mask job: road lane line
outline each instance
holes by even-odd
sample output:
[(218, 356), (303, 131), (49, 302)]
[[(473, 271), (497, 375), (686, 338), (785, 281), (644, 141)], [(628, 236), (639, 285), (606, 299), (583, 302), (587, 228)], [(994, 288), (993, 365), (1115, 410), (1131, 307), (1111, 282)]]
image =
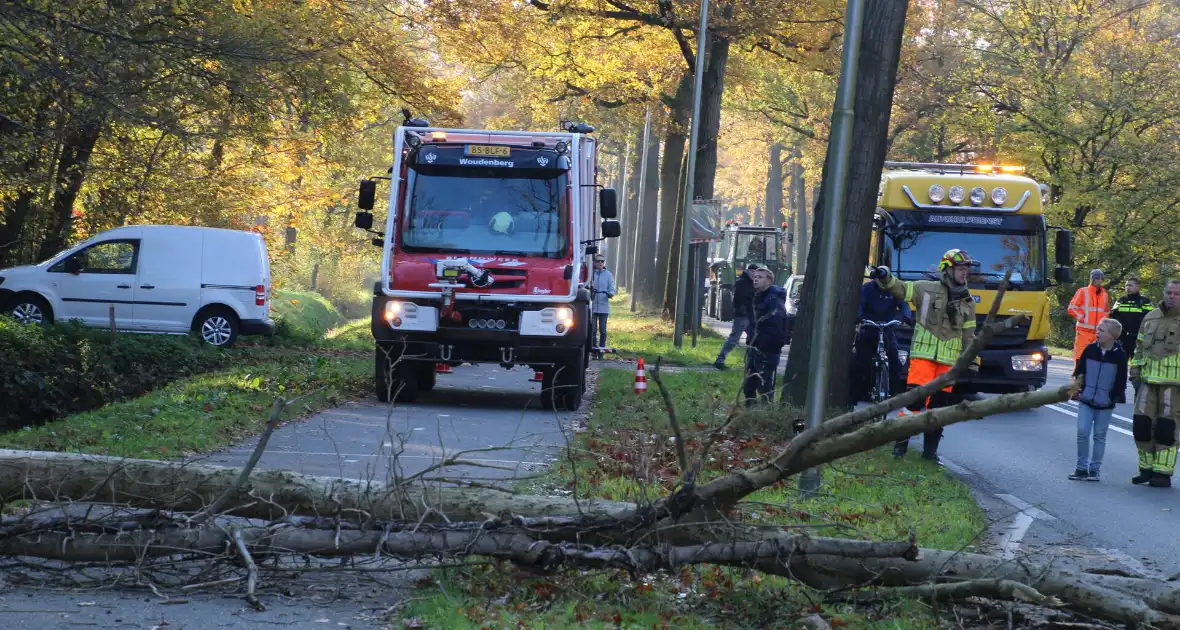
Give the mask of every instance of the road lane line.
[(1038, 519), (1047, 520), (1055, 520), (1055, 518), (1013, 495), (1007, 494), (999, 494), (995, 496), (1017, 508), (1019, 512), (1013, 515), (1011, 524), (1006, 531), (1000, 534), (1000, 543), (1003, 550), (1002, 557), (1006, 559), (1011, 559), (1015, 557), (1024, 537), (1034, 521)]
[[(1118, 414), (1112, 414), (1112, 418), (1113, 417), (1117, 419), (1122, 420), (1128, 423), (1132, 423), (1133, 419), (1122, 416)], [(1071, 400), (1066, 402), (1070, 405), (1076, 407), (1080, 404), (1076, 401)]]
[[(1048, 404), (1046, 407), (1075, 418), (1079, 415), (1075, 412), (1054, 404)], [(1129, 436), (1133, 436), (1133, 432), (1110, 423), (1109, 429)], [(1114, 416), (1114, 417), (1131, 422), (1131, 421), (1120, 416)]]
[(1162, 581), (1166, 580), (1167, 576), (1145, 566), (1137, 559), (1123, 552), (1116, 549), (1096, 548), (1095, 551), (1107, 555), (1121, 563), (1129, 569), (1140, 574), (1144, 577)]

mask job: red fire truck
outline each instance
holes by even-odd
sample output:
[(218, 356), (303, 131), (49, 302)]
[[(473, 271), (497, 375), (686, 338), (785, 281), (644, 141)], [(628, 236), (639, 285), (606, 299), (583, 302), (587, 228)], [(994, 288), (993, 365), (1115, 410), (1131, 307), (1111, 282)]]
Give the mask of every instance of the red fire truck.
[[(597, 143), (588, 124), (564, 123), (562, 132), (530, 132), (433, 128), (422, 119), (409, 119), (393, 133), (394, 162), (388, 176), (361, 180), (356, 226), (378, 235), (372, 242), (382, 248), (382, 279), (374, 285), (371, 330), (376, 342), (375, 369), (377, 399), (409, 401), (435, 385), (436, 365), (496, 363), (508, 369), (521, 364), (542, 373), (542, 402), (546, 407), (574, 410), (581, 404), (590, 349), (591, 259), (602, 239), (620, 236), (616, 191), (597, 185)], [(391, 181), (385, 231), (372, 230), (377, 179)]]

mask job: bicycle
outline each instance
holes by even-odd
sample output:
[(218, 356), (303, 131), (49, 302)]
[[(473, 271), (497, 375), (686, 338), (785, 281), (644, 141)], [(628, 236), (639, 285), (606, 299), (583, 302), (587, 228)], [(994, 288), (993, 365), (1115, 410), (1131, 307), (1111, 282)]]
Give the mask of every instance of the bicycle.
[(870, 401), (875, 404), (887, 400), (890, 396), (891, 377), (885, 341), (885, 334), (887, 330), (901, 326), (903, 322), (895, 320), (882, 324), (867, 319), (861, 321), (862, 327), (866, 325), (878, 329), (877, 353), (872, 362), (870, 386)]

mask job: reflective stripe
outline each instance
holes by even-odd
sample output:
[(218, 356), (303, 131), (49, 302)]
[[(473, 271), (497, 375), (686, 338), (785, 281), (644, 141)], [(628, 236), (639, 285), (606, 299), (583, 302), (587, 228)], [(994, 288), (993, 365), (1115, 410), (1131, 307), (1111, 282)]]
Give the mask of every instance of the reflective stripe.
[(1158, 385), (1180, 385), (1180, 352), (1171, 356), (1158, 359), (1143, 358), (1132, 362), (1141, 368), (1141, 376), (1146, 383)]
[[(1091, 292), (1088, 287), (1082, 287), (1075, 295), (1067, 311), (1076, 321), (1075, 328), (1094, 332), (1101, 318), (1107, 311), (1106, 305), (1096, 306), (1092, 305)], [(1079, 311), (1083, 318), (1078, 320), (1076, 315)], [(1079, 304), (1078, 294), (1082, 296)], [(1106, 296), (1106, 291), (1101, 295)]]
[[(958, 335), (948, 340), (940, 340), (922, 325), (917, 325), (915, 329), (910, 351), (910, 358), (927, 359), (945, 365), (953, 365), (962, 351), (962, 337)], [(975, 322), (970, 322), (971, 327), (975, 326)]]
[(1177, 454), (1177, 448), (1175, 444), (1155, 453), (1154, 463), (1152, 467), (1153, 471), (1166, 475), (1170, 475), (1174, 474)]

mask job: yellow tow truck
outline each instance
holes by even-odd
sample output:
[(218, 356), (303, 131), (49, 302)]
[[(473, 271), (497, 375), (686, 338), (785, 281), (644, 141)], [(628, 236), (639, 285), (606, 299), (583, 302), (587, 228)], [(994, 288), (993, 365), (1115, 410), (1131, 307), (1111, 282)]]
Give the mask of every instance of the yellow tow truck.
[[(1029, 320), (996, 336), (981, 354), (979, 374), (961, 377), (956, 386), (960, 391), (998, 393), (1033, 390), (1045, 385), (1050, 357), (1045, 344), (1050, 324), (1048, 291), (1051, 287), (1072, 282), (1072, 243), (1069, 229), (1047, 225), (1043, 210), (1049, 188), (1026, 176), (1022, 166), (886, 162), (880, 185), (869, 259), (870, 266), (886, 265), (902, 280), (939, 280), (938, 262), (946, 250), (962, 248), (981, 263), (968, 280), (981, 325), (992, 306), (1000, 283), (1008, 267), (1014, 270), (998, 316), (1026, 315)], [(912, 330), (900, 329), (897, 334), (903, 366), (908, 367), (908, 351)], [(1055, 267), (1050, 278), (1047, 244), (1049, 231), (1055, 232)]]

